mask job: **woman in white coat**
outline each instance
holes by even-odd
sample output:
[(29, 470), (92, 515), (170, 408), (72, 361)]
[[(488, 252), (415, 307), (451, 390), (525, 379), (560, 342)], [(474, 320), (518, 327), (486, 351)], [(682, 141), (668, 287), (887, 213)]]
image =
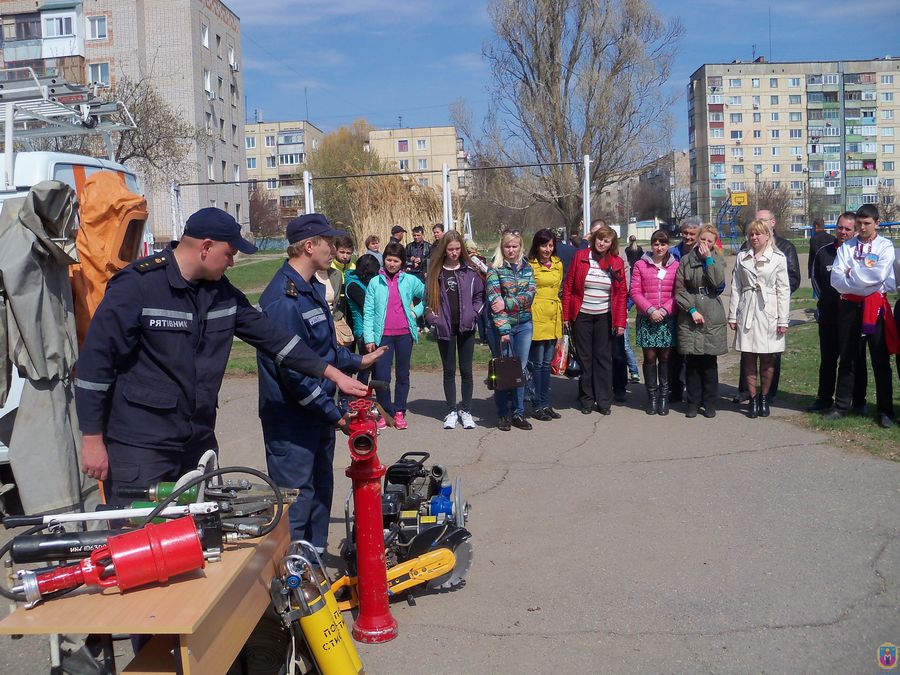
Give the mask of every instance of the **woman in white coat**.
[[(785, 334), (789, 324), (790, 292), (786, 257), (774, 244), (765, 221), (755, 220), (747, 228), (748, 247), (738, 253), (733, 274), (728, 320), (729, 326), (735, 331), (734, 350), (741, 352), (742, 367), (747, 373), (747, 383), (750, 396), (748, 418), (767, 417), (769, 413), (768, 395), (774, 372), (774, 355), (785, 350)], [(759, 365), (760, 390), (757, 396), (757, 360)]]

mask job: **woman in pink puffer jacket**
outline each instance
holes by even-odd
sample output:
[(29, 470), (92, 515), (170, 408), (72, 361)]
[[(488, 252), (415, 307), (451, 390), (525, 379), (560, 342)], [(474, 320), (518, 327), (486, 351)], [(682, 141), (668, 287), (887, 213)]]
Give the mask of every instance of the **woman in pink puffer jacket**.
[(669, 390), (668, 371), (669, 350), (675, 347), (675, 314), (677, 306), (675, 298), (675, 278), (679, 263), (669, 252), (669, 236), (664, 230), (656, 230), (651, 237), (651, 250), (636, 262), (632, 270), (631, 297), (637, 308), (636, 333), (638, 346), (643, 347), (643, 373), (648, 396), (647, 414), (667, 415)]

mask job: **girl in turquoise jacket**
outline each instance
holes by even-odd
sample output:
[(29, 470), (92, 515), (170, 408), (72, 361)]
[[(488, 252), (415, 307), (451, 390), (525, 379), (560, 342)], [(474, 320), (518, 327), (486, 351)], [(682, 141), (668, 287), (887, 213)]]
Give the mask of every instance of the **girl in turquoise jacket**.
[[(409, 387), (409, 375), (412, 346), (418, 339), (416, 320), (424, 311), (424, 284), (416, 276), (402, 272), (405, 261), (405, 249), (401, 244), (392, 242), (384, 248), (384, 267), (378, 275), (372, 278), (367, 287), (363, 315), (363, 334), (367, 351), (374, 351), (377, 347), (385, 346), (389, 349), (374, 367), (374, 378), (390, 383), (392, 362), (396, 359), (395, 368), (396, 383), (392, 402), (389, 389), (375, 391), (378, 401), (382, 408), (393, 416), (398, 429), (409, 428), (405, 416)], [(384, 422), (379, 418), (379, 428), (383, 428)]]

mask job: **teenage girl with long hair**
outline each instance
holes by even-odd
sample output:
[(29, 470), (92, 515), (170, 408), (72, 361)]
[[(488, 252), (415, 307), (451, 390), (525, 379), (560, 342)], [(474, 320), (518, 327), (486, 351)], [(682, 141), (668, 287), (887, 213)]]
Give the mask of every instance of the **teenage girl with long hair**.
[(555, 351), (557, 341), (562, 335), (562, 307), (560, 292), (563, 280), (563, 266), (561, 260), (555, 255), (556, 237), (550, 229), (544, 228), (535, 233), (527, 258), (534, 273), (536, 290), (532, 308), (533, 335), (529, 356), (534, 385), (534, 396), (532, 417), (541, 421), (548, 421), (561, 418), (550, 405), (549, 399), (550, 385), (550, 367)]

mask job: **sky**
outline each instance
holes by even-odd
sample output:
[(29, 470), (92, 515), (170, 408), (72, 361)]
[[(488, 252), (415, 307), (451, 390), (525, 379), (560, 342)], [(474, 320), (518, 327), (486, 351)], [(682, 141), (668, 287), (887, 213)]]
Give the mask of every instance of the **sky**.
[[(307, 119), (326, 132), (363, 117), (377, 128), (449, 125), (450, 104), (462, 97), (472, 112), (477, 131), (490, 102), (491, 74), (482, 50), (493, 38), (486, 2), (479, 0), (440, 2), (434, 0), (224, 0), (241, 19), (242, 67), (249, 120), (259, 108), (265, 121)], [(687, 148), (687, 117), (684, 93), (692, 72), (703, 64), (753, 60), (753, 51), (771, 61), (848, 60), (900, 55), (900, 0), (783, 0), (771, 4), (734, 0), (656, 0), (653, 4), (663, 15), (681, 20), (685, 31), (666, 90), (679, 96), (671, 112), (675, 121), (671, 147)]]

